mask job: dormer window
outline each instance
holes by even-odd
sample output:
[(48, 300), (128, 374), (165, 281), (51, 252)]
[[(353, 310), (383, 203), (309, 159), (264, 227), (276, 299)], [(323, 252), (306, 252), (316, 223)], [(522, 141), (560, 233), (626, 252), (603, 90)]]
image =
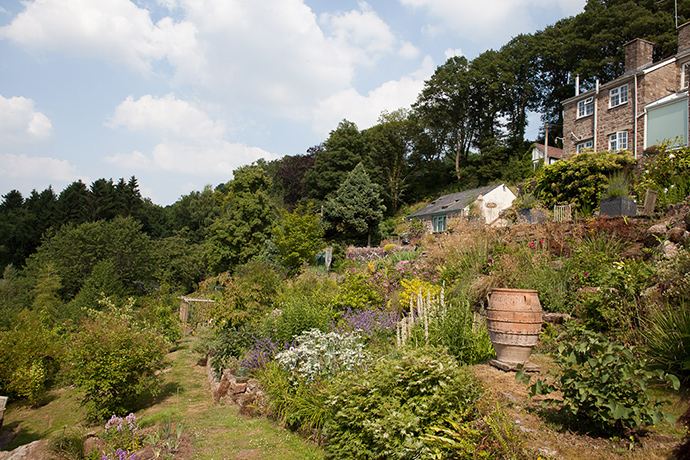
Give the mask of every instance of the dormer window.
[(593, 114), (593, 99), (594, 98), (590, 97), (578, 102), (578, 114), (577, 118), (588, 116)]
[(620, 105), (626, 104), (628, 101), (628, 85), (626, 84), (619, 87), (610, 90), (609, 94), (610, 108), (616, 107)]

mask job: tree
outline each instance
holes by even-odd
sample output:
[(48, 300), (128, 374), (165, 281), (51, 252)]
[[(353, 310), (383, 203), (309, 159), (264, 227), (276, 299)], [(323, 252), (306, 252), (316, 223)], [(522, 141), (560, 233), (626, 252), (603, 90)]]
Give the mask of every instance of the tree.
[(304, 179), (313, 199), (322, 200), (337, 189), (338, 185), (344, 181), (348, 174), (357, 164), (368, 160), (368, 150), (365, 137), (353, 122), (342, 120), (336, 130), (331, 131), (329, 137), (324, 144), (324, 150), (317, 153), (313, 168), (305, 175)]
[(201, 243), (206, 237), (209, 229), (213, 222), (222, 214), (222, 207), (214, 201), (214, 193), (211, 186), (206, 186), (202, 192), (195, 191), (183, 196), (169, 208), (171, 219), (172, 229), (178, 231), (186, 229), (191, 243)]
[(366, 235), (367, 241), (370, 246), (372, 233), (376, 231), (386, 209), (380, 196), (378, 188), (372, 181), (361, 163), (352, 170), (333, 196), (329, 198), (323, 208), (324, 218), (330, 228), (341, 234), (343, 238), (361, 242)]
[(298, 269), (303, 263), (313, 261), (317, 253), (323, 246), (323, 238), (324, 232), (319, 215), (315, 213), (312, 205), (298, 205), (291, 214), (283, 210), (281, 222), (273, 229), (273, 239), (280, 255), (280, 263), (290, 270)]
[(470, 78), (467, 58), (455, 56), (450, 58), (442, 65), (437, 68), (430, 80), (426, 81), (422, 91), (413, 107), (422, 119), (435, 143), (439, 153), (449, 153), (454, 158), (456, 173), (459, 177), (461, 162), (466, 160), (477, 131), (476, 120), (472, 115)]
[(232, 267), (245, 263), (253, 257), (261, 253), (265, 242), (269, 237), (275, 214), (274, 206), (268, 194), (271, 184), (271, 179), (260, 165), (253, 164), (239, 168), (233, 172), (234, 178), (228, 185), (229, 192), (226, 198), (226, 209), (224, 215), (215, 220), (209, 230), (206, 250), (211, 270), (217, 273), (228, 270)]

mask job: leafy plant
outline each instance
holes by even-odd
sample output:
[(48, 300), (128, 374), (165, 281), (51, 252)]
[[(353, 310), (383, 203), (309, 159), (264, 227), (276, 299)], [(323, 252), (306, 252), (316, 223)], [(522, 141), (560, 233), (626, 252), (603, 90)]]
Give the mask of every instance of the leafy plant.
[(690, 380), (690, 306), (682, 302), (679, 306), (666, 304), (655, 310), (646, 318), (640, 331), (645, 343), (644, 348), (645, 354), (651, 359), (650, 366), (674, 374), (687, 384)]
[(91, 416), (95, 418), (104, 418), (111, 414), (126, 412), (140, 405), (143, 396), (156, 394), (160, 391), (159, 384), (160, 378), (157, 373), (163, 366), (168, 343), (156, 332), (145, 328), (133, 322), (131, 316), (111, 310), (99, 314), (83, 323), (79, 332), (74, 335), (69, 359), (72, 364), (72, 376), (75, 383), (84, 393), (83, 400), (88, 405)]
[[(559, 368), (559, 374), (555, 381), (550, 383), (540, 379), (530, 386), (530, 396), (561, 392), (562, 399), (545, 399), (543, 405), (560, 405), (559, 412), (583, 429), (613, 435), (623, 434), (625, 430), (656, 424), (663, 419), (672, 424), (676, 421), (671, 414), (661, 410), (662, 403), (653, 398), (649, 388), (653, 380), (663, 380), (670, 383), (676, 391), (679, 387), (679, 379), (660, 370), (652, 371), (645, 368), (646, 362), (635, 357), (630, 349), (611, 341), (602, 334), (586, 330), (578, 331), (572, 329), (561, 334), (555, 361)], [(518, 381), (529, 383), (530, 377), (522, 370), (515, 376)]]
[(333, 376), (341, 372), (352, 372), (367, 362), (367, 357), (364, 352), (364, 347), (356, 334), (341, 335), (335, 332), (323, 333), (315, 328), (296, 337), (297, 346), (281, 352), (275, 356), (276, 361), (287, 371), (292, 375), (295, 381), (304, 381), (308, 382)]
[(626, 175), (619, 171), (609, 176), (608, 181), (608, 187), (606, 191), (606, 198), (624, 197), (628, 196), (629, 192), (629, 184)]
[(328, 441), (325, 447), (331, 458), (377, 459), (381, 458), (400, 459), (420, 458), (421, 453), (428, 452), (429, 445), (420, 436), (431, 431), (430, 427), (439, 420), (446, 418), (463, 423), (475, 418), (475, 403), (482, 392), (468, 371), (458, 366), (457, 362), (442, 349), (430, 347), (422, 349), (404, 351), (402, 355), (385, 357), (355, 379), (346, 374), (333, 384), (331, 396), (328, 400), (329, 415), (326, 425)]

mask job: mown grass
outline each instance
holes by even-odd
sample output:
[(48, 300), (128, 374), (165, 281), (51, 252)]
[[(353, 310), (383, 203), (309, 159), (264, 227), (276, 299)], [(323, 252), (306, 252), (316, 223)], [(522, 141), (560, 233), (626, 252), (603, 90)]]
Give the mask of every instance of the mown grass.
[[(294, 460), (323, 458), (322, 450), (306, 441), (297, 434), (284, 429), (266, 418), (251, 418), (239, 415), (237, 407), (214, 404), (209, 391), (209, 386), (204, 368), (195, 364), (198, 358), (190, 349), (192, 338), (187, 337), (168, 356), (170, 367), (163, 372), (163, 391), (150, 406), (136, 414), (142, 429), (166, 420), (171, 420), (184, 424), (185, 430), (194, 436), (195, 460), (215, 460), (241, 458), (276, 460), (288, 458)], [(87, 423), (85, 410), (80, 405), (80, 396), (77, 390), (68, 388), (48, 392), (45, 403), (35, 410), (20, 402), (9, 402), (2, 431), (10, 429), (18, 433), (16, 438), (6, 449), (11, 450), (21, 445), (40, 439), (53, 438), (67, 431), (80, 430), (84, 433), (93, 430), (101, 434), (104, 428)]]

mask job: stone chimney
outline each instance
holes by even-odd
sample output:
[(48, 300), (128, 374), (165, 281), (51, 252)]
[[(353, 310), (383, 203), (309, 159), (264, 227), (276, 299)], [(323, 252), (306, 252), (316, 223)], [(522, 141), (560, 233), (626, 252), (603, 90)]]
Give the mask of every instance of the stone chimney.
[(654, 44), (646, 40), (637, 38), (625, 44), (624, 43), (625, 51), (625, 72), (633, 71), (647, 64), (653, 63), (653, 56)]
[(677, 28), (678, 38), (678, 55), (683, 51), (690, 49), (690, 22), (686, 22)]

